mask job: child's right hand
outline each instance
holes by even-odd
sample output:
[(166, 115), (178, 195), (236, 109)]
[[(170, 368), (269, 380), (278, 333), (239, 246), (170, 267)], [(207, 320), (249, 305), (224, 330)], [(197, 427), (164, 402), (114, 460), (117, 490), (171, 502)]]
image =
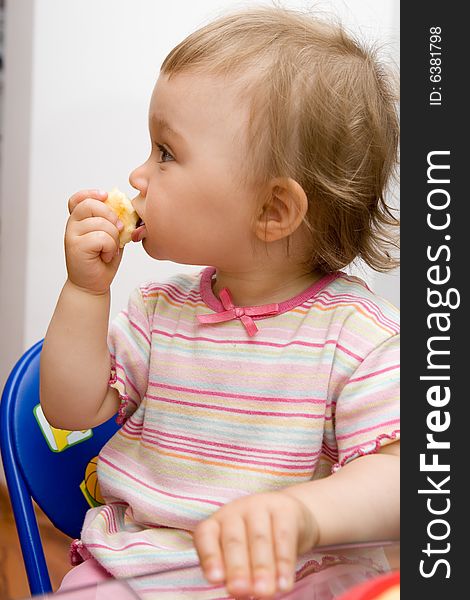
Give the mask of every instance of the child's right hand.
[(119, 232), (123, 227), (117, 216), (104, 202), (107, 197), (107, 193), (96, 190), (83, 190), (76, 193), (69, 199), (68, 205), (70, 216), (67, 223), (65, 235), (65, 244), (66, 262), (69, 281), (84, 290), (94, 294), (102, 294), (107, 293), (118, 269), (122, 257), (122, 253), (119, 248)]

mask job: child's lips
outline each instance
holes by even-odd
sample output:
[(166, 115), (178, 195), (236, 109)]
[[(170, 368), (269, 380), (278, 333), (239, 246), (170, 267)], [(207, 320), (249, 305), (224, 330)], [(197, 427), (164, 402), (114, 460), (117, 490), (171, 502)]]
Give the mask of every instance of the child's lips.
[(143, 224), (138, 227), (132, 232), (131, 238), (133, 242), (139, 242), (143, 240), (146, 235), (146, 233), (147, 233), (145, 224)]

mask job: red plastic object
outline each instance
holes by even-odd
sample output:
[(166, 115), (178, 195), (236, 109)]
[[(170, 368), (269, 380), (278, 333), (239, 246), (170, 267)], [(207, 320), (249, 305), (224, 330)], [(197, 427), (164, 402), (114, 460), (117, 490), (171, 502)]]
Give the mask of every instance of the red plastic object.
[(380, 595), (392, 588), (400, 583), (400, 571), (394, 571), (365, 582), (355, 587), (344, 594), (337, 598), (337, 600), (375, 600), (379, 599)]

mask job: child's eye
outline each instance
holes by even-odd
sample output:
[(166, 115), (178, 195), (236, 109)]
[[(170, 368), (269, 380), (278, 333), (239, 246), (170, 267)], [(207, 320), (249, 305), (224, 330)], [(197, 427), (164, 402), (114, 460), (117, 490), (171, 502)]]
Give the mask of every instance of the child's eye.
[(158, 149), (161, 154), (161, 157), (159, 161), (156, 162), (161, 163), (172, 161), (174, 160), (174, 158), (166, 148), (162, 145), (158, 143), (155, 143)]

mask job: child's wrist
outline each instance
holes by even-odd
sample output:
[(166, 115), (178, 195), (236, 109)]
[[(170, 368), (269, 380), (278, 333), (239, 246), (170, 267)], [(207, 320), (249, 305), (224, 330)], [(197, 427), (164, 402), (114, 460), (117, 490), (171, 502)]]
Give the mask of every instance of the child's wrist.
[(286, 488), (280, 491), (293, 499), (295, 499), (301, 508), (302, 518), (304, 522), (301, 531), (299, 542), (299, 552), (303, 553), (319, 545), (321, 537), (320, 526), (316, 515), (311, 505), (305, 501), (304, 494), (302, 493), (298, 493), (298, 486), (290, 488)]
[(68, 288), (78, 294), (84, 294), (89, 296), (109, 298), (110, 294), (110, 288), (105, 289), (99, 291), (85, 288), (75, 283), (69, 278), (67, 278), (64, 288)]

